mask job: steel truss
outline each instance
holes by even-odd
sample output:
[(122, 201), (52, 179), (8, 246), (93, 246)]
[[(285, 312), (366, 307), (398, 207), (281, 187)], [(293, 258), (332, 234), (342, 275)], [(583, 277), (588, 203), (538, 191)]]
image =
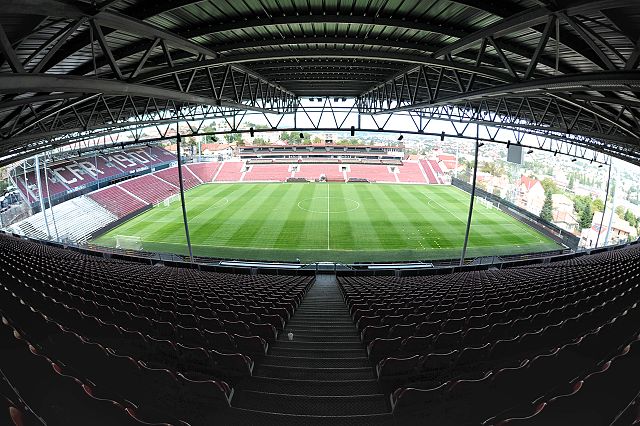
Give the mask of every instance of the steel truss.
[[(10, 71), (0, 78), (0, 165), (52, 148), (100, 136), (115, 135), (136, 142), (145, 127), (217, 117), (241, 117), (258, 113), (267, 118), (272, 129), (314, 129), (343, 130), (333, 107), (334, 125), (300, 125), (311, 114), (294, 92), (273, 81), (277, 78), (295, 90), (309, 87), (321, 94), (340, 95), (340, 81), (366, 88), (371, 81), (388, 80), (370, 87), (357, 97), (355, 111), (349, 111), (349, 125), (361, 130), (387, 131), (377, 123), (402, 114), (418, 122), (415, 132), (429, 134), (420, 123), (441, 118), (462, 125), (479, 124), (514, 134), (513, 142), (524, 141), (516, 135), (530, 134), (542, 140), (540, 148), (572, 155), (573, 151), (589, 148), (639, 164), (640, 148), (640, 70), (640, 43), (620, 26), (609, 26), (614, 37), (603, 38), (592, 26), (593, 15), (617, 21), (610, 12), (637, 5), (637, 0), (593, 0), (560, 2), (563, 6), (547, 4), (513, 12), (513, 7), (471, 0), (459, 1), (475, 8), (488, 8), (500, 18), (478, 31), (382, 16), (310, 15), (246, 20), (170, 30), (149, 23), (148, 17), (195, 1), (156, 2), (136, 18), (109, 10), (109, 0), (101, 3), (63, 2), (59, 0), (5, 0), (2, 13), (28, 14), (59, 18), (64, 24), (24, 60), (0, 25), (0, 51)], [(318, 37), (313, 34), (205, 46), (195, 41), (203, 35), (266, 25), (306, 24), (315, 22), (385, 26), (445, 34), (457, 40), (445, 45), (418, 44), (408, 39), (372, 38), (341, 35)], [(359, 73), (342, 64), (334, 74), (316, 71), (311, 61), (371, 61), (371, 72)], [(82, 52), (85, 60), (66, 74), (55, 74), (55, 67)], [(301, 61), (300, 70), (265, 68), (265, 61)], [(575, 53), (591, 63), (585, 73), (567, 57)], [(527, 42), (534, 41), (529, 48), (513, 36), (527, 31)], [(318, 48), (292, 49), (306, 44), (319, 44)], [(244, 67), (255, 63), (262, 74)], [(243, 50), (240, 54), (221, 55), (232, 50)], [(126, 34), (129, 44), (118, 39)], [(326, 45), (345, 46), (329, 50)]]
[[(619, 144), (607, 144), (586, 136), (571, 134), (561, 131), (530, 126), (527, 121), (520, 123), (516, 120), (505, 121), (498, 114), (484, 115), (475, 110), (450, 107), (440, 107), (415, 111), (374, 115), (358, 113), (356, 102), (346, 106), (329, 98), (325, 98), (317, 105), (299, 102), (295, 114), (269, 114), (226, 109), (217, 107), (202, 108), (191, 106), (181, 111), (172, 109), (163, 117), (158, 115), (148, 120), (128, 121), (110, 130), (98, 129), (78, 132), (72, 135), (65, 135), (51, 140), (51, 146), (64, 146), (64, 152), (85, 152), (97, 149), (119, 148), (132, 144), (153, 143), (158, 141), (175, 139), (175, 133), (168, 130), (175, 130), (177, 124), (186, 123), (187, 127), (181, 131), (182, 136), (205, 135), (221, 135), (235, 133), (255, 133), (278, 131), (299, 132), (373, 132), (466, 139), (505, 144), (517, 144), (526, 149), (534, 149), (583, 159), (601, 164), (609, 163), (611, 155), (640, 165), (639, 154), (631, 149), (622, 153)], [(209, 132), (203, 131), (204, 123), (214, 119), (223, 120), (228, 130)], [(451, 123), (446, 131), (434, 130), (435, 121)], [(267, 125), (253, 127), (258, 121)], [(149, 126), (156, 133), (149, 134)], [(476, 134), (476, 124), (480, 129)], [(86, 141), (93, 138), (91, 144)]]
[[(7, 0), (7, 4), (3, 4), (3, 13), (25, 13), (44, 14), (69, 19), (67, 25), (53, 36), (26, 60), (19, 59), (0, 24), (0, 52), (10, 66), (11, 74), (4, 73), (0, 79), (0, 94), (4, 95), (0, 103), (0, 144), (9, 151), (7, 158), (22, 144), (29, 154), (46, 139), (66, 133), (72, 134), (101, 128), (108, 131), (120, 126), (125, 120), (138, 119), (151, 113), (162, 117), (168, 111), (181, 111), (199, 104), (203, 108), (213, 107), (279, 113), (292, 112), (297, 100), (295, 94), (247, 69), (242, 64), (220, 63), (183, 73), (169, 72), (156, 79), (136, 80), (139, 75), (153, 69), (174, 67), (177, 57), (201, 61), (219, 57), (218, 53), (173, 33), (139, 20), (107, 10), (96, 10), (90, 6), (74, 5), (54, 0)], [(90, 35), (92, 60), (87, 62), (90, 69), (71, 75), (46, 73), (61, 60), (61, 56), (87, 42), (77, 32), (84, 32)], [(113, 52), (118, 41), (107, 36), (114, 31), (122, 31), (137, 36), (145, 47), (145, 52), (135, 64), (126, 66), (118, 62)], [(97, 61), (105, 61), (110, 73), (98, 68)]]
[[(558, 133), (563, 132), (592, 141), (594, 149), (606, 149), (609, 153), (625, 158), (635, 155), (629, 149), (640, 149), (640, 100), (636, 94), (640, 89), (640, 73), (637, 69), (640, 58), (640, 43), (634, 39), (616, 48), (593, 30), (586, 15), (595, 11), (606, 15), (606, 8), (632, 4), (624, 1), (618, 2), (594, 1), (580, 2), (561, 10), (548, 7), (534, 7), (506, 17), (431, 53), (425, 62), (413, 65), (365, 91), (358, 98), (359, 112), (366, 114), (381, 114), (409, 111), (440, 115), (443, 108), (453, 107), (467, 112), (469, 116), (490, 117), (490, 122), (501, 121), (501, 126), (517, 127), (525, 130)], [(536, 48), (525, 68), (513, 56), (501, 42), (501, 37), (528, 28), (540, 30), (535, 34)], [(582, 72), (568, 67), (560, 52), (560, 25), (573, 31), (561, 42), (565, 46), (570, 46), (598, 67), (600, 71)], [(617, 149), (612, 144), (620, 144), (619, 153), (614, 153)]]

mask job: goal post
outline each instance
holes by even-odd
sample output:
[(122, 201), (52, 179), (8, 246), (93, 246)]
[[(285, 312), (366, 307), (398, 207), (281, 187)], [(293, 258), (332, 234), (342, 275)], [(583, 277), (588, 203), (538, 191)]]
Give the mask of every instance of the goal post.
[(492, 201), (488, 200), (487, 198), (481, 197), (477, 197), (479, 201), (482, 205), (488, 209), (492, 209), (495, 208), (495, 207)]
[(142, 238), (135, 236), (117, 235), (115, 238), (115, 248), (119, 249), (128, 250), (135, 250), (140, 251), (143, 249)]
[(179, 194), (174, 194), (167, 198), (163, 201), (163, 205), (166, 207), (170, 206), (173, 203), (179, 200)]

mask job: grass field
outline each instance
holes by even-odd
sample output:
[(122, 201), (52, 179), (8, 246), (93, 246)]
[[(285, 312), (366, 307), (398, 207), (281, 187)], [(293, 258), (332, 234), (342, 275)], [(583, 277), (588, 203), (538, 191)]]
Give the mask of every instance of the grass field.
[[(185, 193), (193, 255), (245, 259), (321, 261), (353, 262), (360, 261), (387, 261), (456, 258), (461, 254), (468, 211), (469, 195), (452, 186), (339, 183), (324, 183), (260, 184), (238, 183), (234, 184), (205, 184)], [(468, 253), (469, 257), (553, 250), (559, 247), (556, 243), (515, 219), (495, 209), (475, 203)], [(117, 235), (141, 237), (143, 250), (187, 254), (187, 249), (179, 200), (168, 206), (160, 205), (134, 218), (96, 239), (93, 243), (114, 247)]]

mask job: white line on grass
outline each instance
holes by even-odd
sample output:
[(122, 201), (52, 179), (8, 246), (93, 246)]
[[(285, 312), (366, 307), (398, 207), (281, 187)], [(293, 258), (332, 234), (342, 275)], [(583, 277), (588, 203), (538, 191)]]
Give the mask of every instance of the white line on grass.
[(465, 224), (467, 223), (466, 220), (461, 219), (454, 214), (452, 213), (450, 209), (448, 209), (436, 200), (423, 193), (424, 196), (429, 200), (427, 204), (429, 205), (430, 201), (436, 204), (442, 209), (461, 222)]
[(330, 196), (329, 183), (327, 183), (327, 250), (330, 250)]

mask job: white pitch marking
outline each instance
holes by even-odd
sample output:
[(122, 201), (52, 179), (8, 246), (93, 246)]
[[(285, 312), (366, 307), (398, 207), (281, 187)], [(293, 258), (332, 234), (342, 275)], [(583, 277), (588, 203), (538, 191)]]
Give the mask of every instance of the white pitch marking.
[(327, 250), (330, 250), (330, 196), (329, 183), (327, 183)]

